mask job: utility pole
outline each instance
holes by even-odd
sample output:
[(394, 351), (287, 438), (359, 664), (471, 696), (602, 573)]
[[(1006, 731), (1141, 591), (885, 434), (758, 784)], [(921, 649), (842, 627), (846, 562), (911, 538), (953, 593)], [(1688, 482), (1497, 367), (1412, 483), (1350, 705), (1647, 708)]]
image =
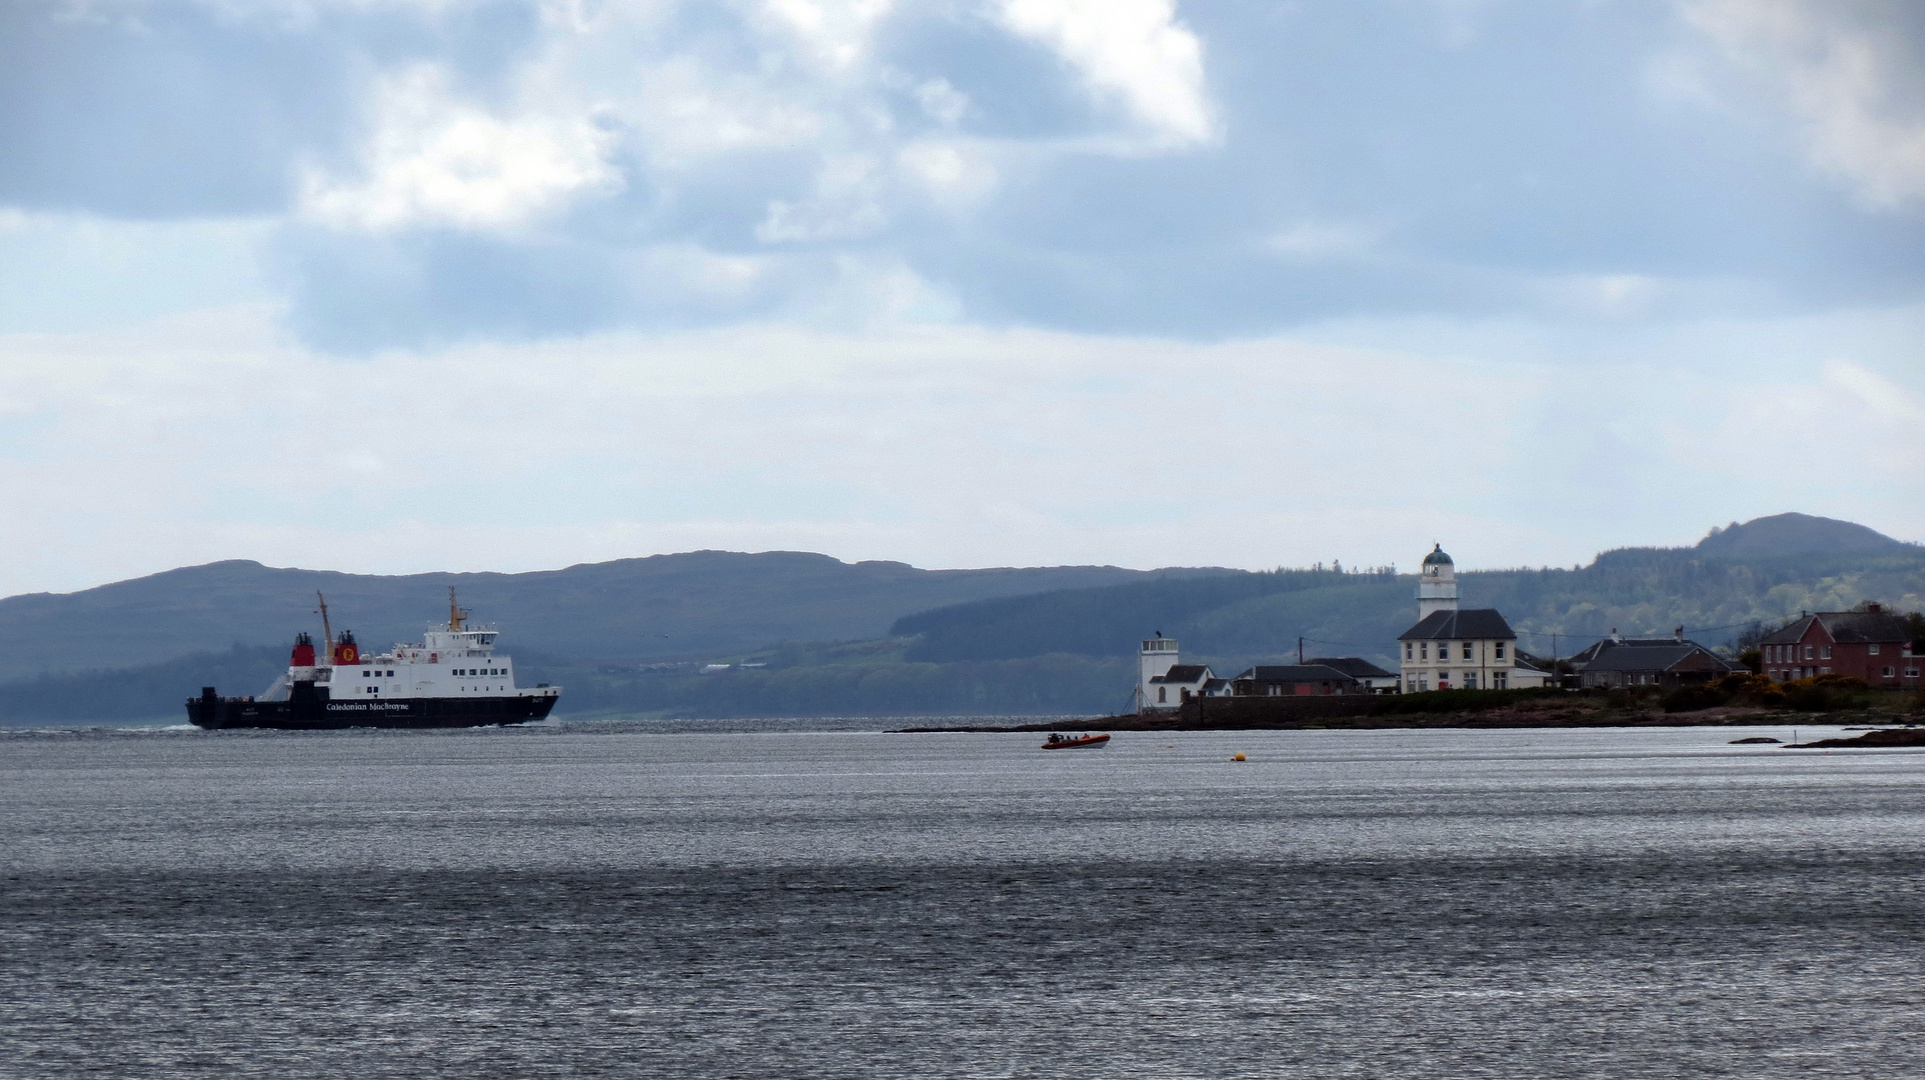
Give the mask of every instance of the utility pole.
[(1304, 638), (1300, 636), (1298, 639), (1298, 661), (1300, 667), (1304, 664)]

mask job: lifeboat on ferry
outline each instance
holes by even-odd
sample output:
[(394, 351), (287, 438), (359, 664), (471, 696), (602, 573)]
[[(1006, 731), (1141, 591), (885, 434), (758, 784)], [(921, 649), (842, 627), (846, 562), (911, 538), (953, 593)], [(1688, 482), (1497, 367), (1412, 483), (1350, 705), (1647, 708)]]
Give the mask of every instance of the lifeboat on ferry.
[(1093, 748), (1105, 746), (1112, 737), (1106, 733), (1091, 734), (1087, 732), (1077, 736), (1072, 736), (1059, 733), (1051, 733), (1045, 743), (1041, 745), (1041, 749), (1048, 750), (1075, 748)]

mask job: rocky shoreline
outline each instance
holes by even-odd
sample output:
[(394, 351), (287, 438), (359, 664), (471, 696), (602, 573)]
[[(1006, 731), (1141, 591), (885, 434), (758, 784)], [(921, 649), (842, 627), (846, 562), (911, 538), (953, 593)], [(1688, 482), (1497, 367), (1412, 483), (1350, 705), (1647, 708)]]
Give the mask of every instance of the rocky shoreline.
[(1925, 728), (1907, 726), (1903, 728), (1885, 728), (1869, 731), (1856, 737), (1825, 739), (1802, 743), (1788, 744), (1787, 749), (1832, 748), (1872, 748), (1925, 747)]
[[(1045, 732), (1071, 729), (1113, 731), (1298, 730), (1357, 730), (1451, 728), (1557, 728), (1712, 726), (1820, 726), (1925, 724), (1925, 713), (1862, 709), (1818, 713), (1729, 706), (1672, 714), (1655, 707), (1623, 707), (1596, 699), (1564, 701), (1541, 699), (1479, 710), (1383, 713), (1371, 715), (1304, 715), (1278, 711), (1267, 714), (1256, 710), (1208, 715), (1196, 711), (1063, 719), (1006, 725), (931, 725), (893, 729), (898, 733), (973, 732)], [(1873, 742), (1850, 740), (1826, 740), (1843, 745), (1925, 745), (1925, 727), (1915, 730), (1920, 742)], [(1908, 735), (1908, 728), (1894, 734)]]

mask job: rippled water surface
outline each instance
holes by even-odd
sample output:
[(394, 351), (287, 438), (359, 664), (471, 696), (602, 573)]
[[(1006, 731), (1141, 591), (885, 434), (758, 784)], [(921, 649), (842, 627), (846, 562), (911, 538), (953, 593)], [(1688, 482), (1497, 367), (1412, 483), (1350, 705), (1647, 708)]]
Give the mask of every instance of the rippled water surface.
[(1121, 733), (1107, 750), (1040, 753), (1033, 735), (886, 735), (849, 732), (681, 733), (568, 727), (467, 732), (209, 733), (190, 731), (0, 734), (0, 1076), (1299, 1077), (1909, 1077), (1925, 1056), (1925, 753), (1726, 746), (1736, 730)]

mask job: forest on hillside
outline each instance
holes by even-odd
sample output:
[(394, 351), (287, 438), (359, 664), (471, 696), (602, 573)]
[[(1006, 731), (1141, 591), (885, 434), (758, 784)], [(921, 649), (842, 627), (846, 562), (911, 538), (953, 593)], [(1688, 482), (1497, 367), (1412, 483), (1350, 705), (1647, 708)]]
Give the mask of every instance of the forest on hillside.
[[(1090, 715), (1118, 711), (1130, 697), (1137, 640), (1159, 630), (1182, 641), (1185, 661), (1210, 663), (1229, 674), (1250, 663), (1292, 658), (1302, 636), (1307, 655), (1360, 655), (1391, 668), (1394, 638), (1415, 620), (1414, 576), (1333, 567), (1156, 579), (960, 604), (903, 617), (890, 637), (843, 643), (794, 642), (670, 663), (573, 659), (532, 649), (516, 649), (523, 682), (546, 681), (565, 687), (559, 715), (787, 716)], [(1459, 575), (1463, 607), (1498, 607), (1520, 633), (1521, 647), (1537, 655), (1567, 654), (1616, 628), (1627, 634), (1667, 634), (1679, 624), (1705, 645), (1735, 645), (1749, 632), (1773, 628), (1804, 610), (1841, 610), (1872, 599), (1904, 611), (1925, 609), (1925, 549), (1901, 545), (1877, 553), (1713, 558), (1691, 549), (1626, 549), (1604, 553), (1588, 566), (1471, 572)], [(17, 724), (180, 718), (184, 698), (209, 684), (229, 693), (258, 693), (286, 664), (285, 647), (237, 647), (135, 668), (44, 676), (0, 686), (0, 722)], [(726, 671), (703, 672), (704, 659), (731, 663)]]
[[(1186, 659), (1234, 666), (1292, 655), (1301, 636), (1310, 655), (1359, 655), (1389, 666), (1396, 636), (1416, 621), (1414, 576), (1332, 570), (1279, 570), (1181, 582), (1146, 582), (974, 602), (904, 617), (891, 632), (914, 640), (905, 657), (926, 662), (999, 659), (1055, 652), (1089, 656), (1131, 655), (1138, 640), (1156, 631), (1180, 639)], [(1759, 625), (1774, 628), (1805, 610), (1843, 610), (1863, 600), (1878, 600), (1905, 611), (1925, 607), (1925, 549), (1903, 546), (1881, 554), (1798, 555), (1757, 558), (1706, 557), (1692, 549), (1623, 549), (1604, 553), (1586, 567), (1472, 571), (1459, 575), (1461, 606), (1503, 611), (1529, 653), (1562, 656), (1616, 629), (1628, 635), (1669, 635), (1678, 625), (1707, 646), (1732, 645)]]

